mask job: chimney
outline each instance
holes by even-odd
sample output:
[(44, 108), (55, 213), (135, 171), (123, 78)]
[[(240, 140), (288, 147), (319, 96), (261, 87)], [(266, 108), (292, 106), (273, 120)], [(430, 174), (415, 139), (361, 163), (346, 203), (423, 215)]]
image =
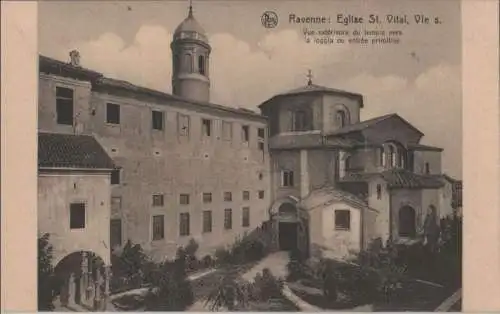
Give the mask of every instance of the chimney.
[(71, 65), (76, 67), (80, 67), (80, 55), (78, 51), (77, 50), (73, 50), (69, 53), (70, 57), (70, 63)]

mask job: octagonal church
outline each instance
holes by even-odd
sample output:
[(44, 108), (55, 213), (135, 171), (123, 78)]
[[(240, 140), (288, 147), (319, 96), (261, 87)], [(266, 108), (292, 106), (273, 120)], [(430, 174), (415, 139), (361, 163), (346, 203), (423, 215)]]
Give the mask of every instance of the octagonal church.
[[(210, 103), (210, 44), (191, 7), (186, 18), (176, 29), (172, 41), (172, 95), (106, 76), (83, 66), (78, 51), (70, 52), (70, 62), (39, 56), (39, 131), (38, 222), (40, 234), (47, 233), (54, 249), (54, 262), (61, 284), (61, 303), (102, 309), (109, 292), (109, 268), (111, 251), (120, 249), (128, 240), (143, 247), (150, 256), (158, 261), (173, 257), (177, 249), (194, 239), (200, 244), (199, 256), (211, 254), (219, 247), (232, 244), (236, 238), (251, 232), (266, 222), (270, 227), (275, 250), (299, 249), (307, 253), (316, 249), (333, 258), (343, 258), (364, 249), (374, 238), (403, 242), (420, 241), (426, 216), (436, 220), (452, 213), (459, 205), (456, 192), (460, 182), (443, 174), (441, 168), (441, 148), (421, 144), (424, 133), (395, 112), (361, 122), (360, 114), (365, 105), (362, 95), (314, 84), (311, 78), (301, 87), (277, 94), (258, 106), (261, 112)], [(90, 257), (97, 258), (101, 263), (91, 263)]]

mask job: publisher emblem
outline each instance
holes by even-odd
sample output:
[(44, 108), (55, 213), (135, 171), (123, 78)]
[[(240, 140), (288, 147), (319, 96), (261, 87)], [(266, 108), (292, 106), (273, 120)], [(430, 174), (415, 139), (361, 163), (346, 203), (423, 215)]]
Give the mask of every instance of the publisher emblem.
[(275, 28), (278, 24), (278, 17), (276, 13), (272, 11), (267, 11), (265, 12), (264, 12), (261, 18), (261, 22), (264, 27), (267, 28)]

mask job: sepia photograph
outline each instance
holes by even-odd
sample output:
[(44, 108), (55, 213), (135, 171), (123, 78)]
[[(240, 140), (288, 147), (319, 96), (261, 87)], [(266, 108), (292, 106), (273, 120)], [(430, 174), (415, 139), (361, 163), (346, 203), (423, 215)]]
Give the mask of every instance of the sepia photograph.
[(353, 311), (358, 312), (391, 311), (462, 312), (462, 56), (461, 3), (457, 1), (182, 1), (42, 1), (38, 2), (37, 143), (38, 311), (291, 311)]

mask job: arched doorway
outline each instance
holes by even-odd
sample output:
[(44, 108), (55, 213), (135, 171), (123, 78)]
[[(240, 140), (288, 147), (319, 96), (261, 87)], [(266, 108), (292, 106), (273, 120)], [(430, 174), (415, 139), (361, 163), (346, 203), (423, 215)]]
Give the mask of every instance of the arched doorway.
[(288, 251), (293, 250), (297, 248), (298, 234), (298, 224), (297, 209), (294, 204), (288, 203), (283, 203), (279, 208), (279, 224), (278, 228), (279, 232), (279, 246), (280, 250)]
[(106, 267), (102, 258), (92, 252), (86, 251), (77, 251), (65, 256), (62, 260), (59, 261), (54, 269), (55, 281), (55, 292), (59, 299), (62, 306), (69, 307), (73, 305), (79, 305), (91, 310), (101, 310), (105, 309), (107, 295), (109, 284), (109, 267)]
[(416, 236), (416, 217), (415, 210), (410, 206), (402, 206), (399, 211), (399, 225), (398, 223), (399, 235), (400, 237), (413, 238)]

